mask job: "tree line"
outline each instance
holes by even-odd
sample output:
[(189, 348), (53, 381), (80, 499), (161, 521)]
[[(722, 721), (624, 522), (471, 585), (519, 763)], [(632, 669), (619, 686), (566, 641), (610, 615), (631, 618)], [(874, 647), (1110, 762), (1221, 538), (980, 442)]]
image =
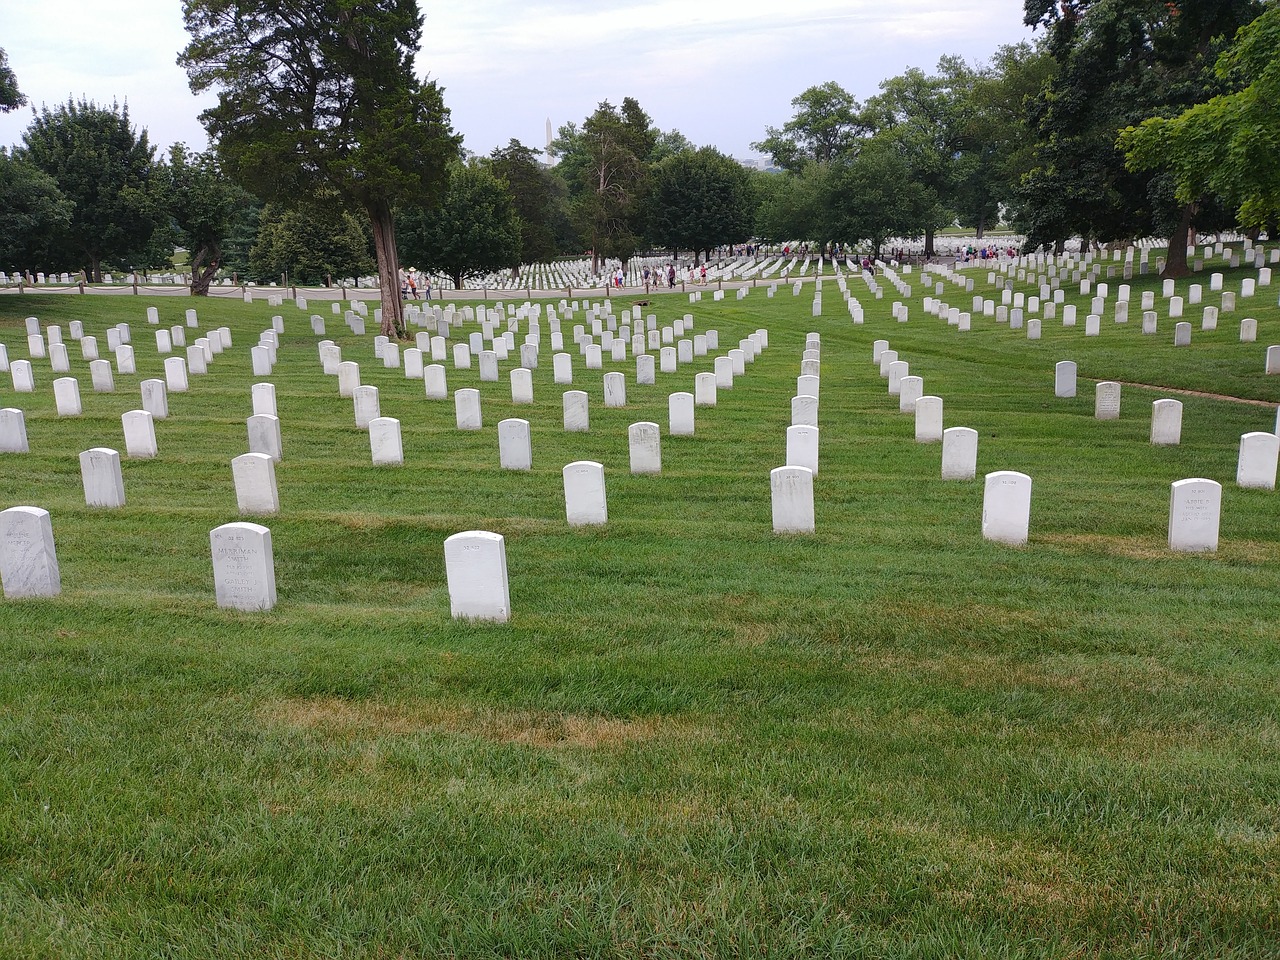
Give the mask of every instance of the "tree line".
[[(184, 14), (191, 42), (178, 56), (195, 92), (215, 91), (218, 103), (200, 115), (213, 147), (202, 154), (177, 143), (161, 156), (132, 125), (126, 107), (74, 100), (36, 113), (20, 147), (0, 154), (0, 268), (76, 269), (99, 281), (104, 269), (165, 267), (176, 244), (189, 250), (192, 293), (203, 293), (217, 275), (316, 284), (377, 271), (388, 332), (403, 332), (397, 271), (402, 260), (462, 282), (470, 276), (568, 255), (625, 261), (642, 250), (701, 256), (750, 240), (854, 245), (876, 252), (891, 238), (920, 238), (931, 256), (937, 231), (958, 224), (982, 236), (994, 223), (1009, 223), (1034, 248), (1060, 249), (1070, 237), (1092, 242), (1169, 236), (1168, 275), (1186, 271), (1184, 249), (1195, 232), (1232, 228), (1275, 232), (1280, 200), (1276, 98), (1280, 85), (1280, 7), (1275, 0), (1025, 0), (1025, 22), (1037, 28), (1037, 41), (1000, 47), (985, 64), (944, 56), (930, 73), (915, 67), (881, 82), (878, 93), (861, 102), (833, 80), (807, 89), (792, 100), (793, 116), (752, 145), (772, 159), (772, 172), (749, 170), (711, 146), (697, 147), (677, 131), (660, 131), (636, 99), (602, 103), (585, 120), (564, 125), (551, 145), (553, 167), (517, 139), (483, 157), (463, 150), (439, 86), (413, 73), (423, 22), (415, 0), (321, 0), (304, 8), (271, 0), (186, 0)], [(0, 50), (0, 110), (16, 109), (25, 101)]]

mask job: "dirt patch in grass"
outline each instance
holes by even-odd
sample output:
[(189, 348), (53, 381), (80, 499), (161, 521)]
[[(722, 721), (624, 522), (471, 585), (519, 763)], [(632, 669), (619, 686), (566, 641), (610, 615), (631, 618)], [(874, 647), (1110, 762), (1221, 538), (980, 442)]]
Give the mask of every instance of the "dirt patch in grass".
[[(1249, 405), (1259, 406), (1274, 409), (1278, 406), (1275, 402), (1255, 399), (1238, 397), (1217, 393), (1134, 382), (1121, 380), (1113, 381), (1123, 385), (1163, 392), (1204, 398)], [(1088, 379), (1098, 381), (1093, 378)]]
[[(1166, 540), (1161, 538), (1129, 536), (1108, 536), (1097, 534), (1076, 534), (1061, 533), (1036, 536), (1036, 542), (1071, 548), (1076, 548), (1129, 559), (1154, 560), (1185, 557), (1189, 554), (1171, 551)], [(1250, 562), (1259, 563), (1274, 559), (1275, 550), (1270, 545), (1255, 541), (1228, 540), (1220, 542), (1218, 553), (1203, 555), (1238, 562)]]
[(1108, 536), (1096, 534), (1057, 533), (1036, 536), (1035, 541), (1052, 545), (1104, 553), (1108, 555), (1140, 560), (1167, 559), (1173, 555), (1166, 540), (1152, 537), (1124, 536)]
[(445, 704), (390, 704), (329, 698), (293, 699), (272, 701), (259, 708), (259, 716), (267, 726), (312, 730), (339, 736), (408, 736), (431, 732), (443, 732), (476, 737), (504, 744), (519, 744), (542, 749), (573, 748), (597, 750), (616, 750), (628, 745), (660, 738), (688, 735), (689, 727), (665, 717), (624, 718), (525, 711), (478, 710), (470, 707)]

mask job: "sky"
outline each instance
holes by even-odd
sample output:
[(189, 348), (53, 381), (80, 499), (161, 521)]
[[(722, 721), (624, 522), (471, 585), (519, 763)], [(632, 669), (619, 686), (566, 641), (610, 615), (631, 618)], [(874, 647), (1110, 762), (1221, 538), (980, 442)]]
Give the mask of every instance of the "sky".
[[(804, 0), (797, 8), (776, 0), (594, 0), (418, 0), (425, 19), (418, 71), (442, 85), (453, 123), (469, 151), (484, 154), (514, 138), (540, 151), (546, 144), (546, 124), (580, 123), (602, 101), (634, 97), (662, 131), (677, 129), (698, 146), (710, 145), (741, 159), (760, 157), (749, 145), (766, 137), (766, 126), (781, 126), (794, 114), (790, 101), (808, 87), (833, 80), (862, 100), (876, 93), (881, 80), (916, 66), (930, 72), (941, 55), (956, 54), (973, 63), (988, 60), (998, 46), (1033, 38), (1022, 22), (1022, 0)], [(127, 103), (131, 120), (161, 151), (177, 140), (199, 150), (208, 144), (197, 114), (213, 102), (213, 94), (193, 96), (175, 59), (188, 40), (182, 24), (181, 0), (3, 0), (0, 39), (21, 89), (35, 108), (86, 98), (101, 104)], [(17, 145), (32, 119), (31, 106), (0, 116), (0, 146)]]

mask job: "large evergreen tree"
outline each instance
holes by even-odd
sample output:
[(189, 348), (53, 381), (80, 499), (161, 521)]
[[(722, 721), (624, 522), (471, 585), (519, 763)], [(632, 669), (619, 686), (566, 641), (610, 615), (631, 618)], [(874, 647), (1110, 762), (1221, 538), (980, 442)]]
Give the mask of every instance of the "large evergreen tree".
[(418, 79), (412, 62), (420, 43), (423, 21), (415, 0), (184, 0), (184, 17), (192, 40), (178, 60), (187, 71), (193, 92), (217, 89), (219, 102), (200, 116), (230, 174), (262, 198), (292, 203), (327, 186), (347, 204), (366, 213), (372, 230), (382, 293), (384, 335), (406, 336), (400, 298), (394, 212), (399, 203), (429, 203), (443, 190), (447, 166), (459, 149), (438, 85)]

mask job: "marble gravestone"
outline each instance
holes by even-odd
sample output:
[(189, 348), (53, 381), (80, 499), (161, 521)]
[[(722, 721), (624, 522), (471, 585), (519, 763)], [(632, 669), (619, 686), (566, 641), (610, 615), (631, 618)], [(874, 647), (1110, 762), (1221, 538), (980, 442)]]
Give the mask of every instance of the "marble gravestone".
[(982, 532), (985, 539), (1015, 545), (1025, 545), (1028, 540), (1032, 482), (1029, 476), (1013, 471), (996, 471), (986, 475), (982, 519)]
[(593, 461), (575, 461), (565, 466), (562, 471), (564, 487), (567, 523), (572, 526), (607, 524), (607, 506), (603, 465)]
[(56, 556), (50, 514), (45, 509), (31, 506), (16, 506), (0, 511), (0, 581), (5, 599), (58, 596), (61, 591), (60, 572)]
[(973, 480), (976, 476), (978, 440), (978, 431), (967, 427), (954, 427), (944, 430), (942, 440), (942, 460), (941, 475), (943, 480)]
[(217, 607), (249, 612), (270, 610), (276, 605), (276, 587), (270, 529), (258, 524), (247, 522), (233, 522), (214, 528), (210, 533), (210, 541)]
[(264, 515), (279, 513), (279, 498), (273, 458), (267, 454), (250, 452), (234, 458), (231, 463), (239, 513), (243, 515)]
[(661, 474), (661, 455), (660, 430), (657, 423), (649, 422), (640, 422), (629, 425), (628, 432), (631, 474)]
[(813, 472), (806, 467), (797, 465), (788, 465), (771, 470), (770, 477), (772, 524), (774, 533), (812, 533), (815, 529), (815, 516), (813, 490)]
[(504, 536), (487, 531), (465, 531), (451, 536), (444, 541), (444, 554), (451, 615), (455, 619), (506, 623), (510, 616), (509, 583)]
[(1172, 482), (1171, 489), (1168, 534), (1169, 549), (1180, 552), (1216, 552), (1218, 545), (1222, 487), (1215, 481), (1203, 478), (1190, 478)]

